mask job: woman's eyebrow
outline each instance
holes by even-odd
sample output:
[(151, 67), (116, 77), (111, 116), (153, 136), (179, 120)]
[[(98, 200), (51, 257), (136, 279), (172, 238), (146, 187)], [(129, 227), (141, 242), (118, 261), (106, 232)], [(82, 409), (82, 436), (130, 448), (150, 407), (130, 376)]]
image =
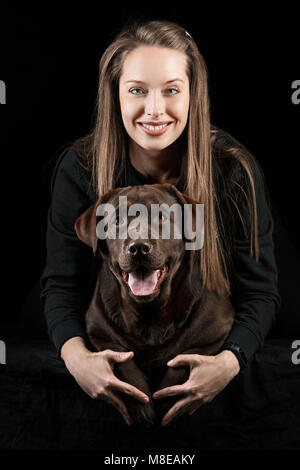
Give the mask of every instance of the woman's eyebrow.
[[(181, 81), (183, 84), (184, 82), (185, 81), (179, 78), (174, 78), (176, 79), (172, 79), (165, 82), (165, 84), (166, 84), (177, 81)], [(124, 83), (138, 83), (145, 84), (147, 83), (139, 80), (129, 80)]]

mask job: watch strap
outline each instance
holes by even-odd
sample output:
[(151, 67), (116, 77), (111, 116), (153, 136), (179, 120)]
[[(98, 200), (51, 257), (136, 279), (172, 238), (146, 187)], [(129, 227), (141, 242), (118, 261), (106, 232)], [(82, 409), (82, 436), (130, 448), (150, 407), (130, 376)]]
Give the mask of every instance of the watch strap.
[(220, 352), (221, 351), (225, 350), (229, 350), (233, 352), (237, 358), (240, 366), (240, 370), (244, 370), (248, 363), (247, 357), (246, 356), (241, 347), (237, 344), (233, 342), (225, 342), (221, 348)]

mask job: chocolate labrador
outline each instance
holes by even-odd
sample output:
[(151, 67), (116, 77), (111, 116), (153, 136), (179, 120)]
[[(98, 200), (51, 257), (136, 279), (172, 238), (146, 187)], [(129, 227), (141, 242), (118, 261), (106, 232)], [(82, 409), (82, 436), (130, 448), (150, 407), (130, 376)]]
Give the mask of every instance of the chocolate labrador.
[[(186, 235), (200, 230), (196, 223), (197, 211), (197, 202), (177, 190), (175, 186), (166, 183), (113, 189), (104, 195), (75, 221), (75, 229), (79, 239), (92, 248), (95, 256), (100, 256), (102, 261), (94, 294), (86, 315), (87, 333), (96, 350), (135, 351), (132, 360), (114, 365), (114, 374), (122, 380), (133, 385), (148, 395), (151, 402), (144, 404), (126, 396), (124, 400), (134, 422), (153, 426), (178, 398), (165, 398), (154, 403), (151, 398), (153, 392), (171, 385), (184, 383), (188, 378), (190, 370), (186, 367), (168, 368), (167, 362), (179, 354), (216, 354), (230, 332), (234, 317), (234, 311), (228, 296), (220, 296), (202, 286), (199, 259), (202, 254), (198, 244), (195, 249), (187, 249), (187, 242), (191, 240)], [(161, 234), (168, 223), (171, 229), (165, 237)], [(172, 206), (180, 211), (165, 211)], [(161, 209), (157, 212), (152, 211), (152, 207)], [(187, 224), (192, 224), (186, 231)]]

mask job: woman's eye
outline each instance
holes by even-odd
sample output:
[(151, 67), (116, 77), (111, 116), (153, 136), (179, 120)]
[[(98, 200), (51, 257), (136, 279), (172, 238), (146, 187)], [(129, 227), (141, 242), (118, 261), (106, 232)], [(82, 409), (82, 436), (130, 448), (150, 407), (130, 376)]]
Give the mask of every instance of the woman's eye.
[[(130, 89), (129, 92), (134, 95), (141, 95), (145, 93), (145, 90), (141, 88), (132, 88), (134, 89)], [(170, 95), (175, 95), (179, 93), (179, 90), (175, 88), (171, 88), (167, 89), (167, 94)]]
[(175, 88), (170, 88), (167, 90), (168, 94), (173, 95), (178, 94), (176, 93), (180, 93), (178, 92), (180, 91)]
[(131, 89), (130, 92), (131, 94), (135, 95), (139, 95), (143, 93), (144, 91), (143, 89), (139, 88), (133, 88), (135, 89)]

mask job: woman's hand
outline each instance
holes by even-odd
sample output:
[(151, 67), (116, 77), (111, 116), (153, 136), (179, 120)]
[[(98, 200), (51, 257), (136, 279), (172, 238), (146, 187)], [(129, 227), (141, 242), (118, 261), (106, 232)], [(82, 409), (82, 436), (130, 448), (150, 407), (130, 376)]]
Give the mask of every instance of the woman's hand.
[(113, 372), (113, 368), (114, 364), (130, 360), (133, 356), (133, 352), (116, 352), (108, 349), (100, 352), (91, 352), (85, 346), (82, 338), (74, 337), (67, 341), (62, 347), (61, 354), (67, 368), (81, 388), (91, 397), (95, 399), (101, 399), (113, 405), (120, 413), (129, 426), (132, 422), (131, 418), (125, 405), (119, 396), (118, 392), (125, 393), (138, 400), (144, 403), (149, 403), (149, 397), (135, 387), (118, 379)]
[(214, 356), (209, 356), (194, 354), (185, 354), (176, 356), (175, 358), (168, 362), (168, 366), (173, 367), (189, 365), (190, 369), (190, 374), (189, 378), (185, 383), (165, 388), (155, 392), (152, 397), (155, 399), (177, 395), (183, 395), (167, 413), (162, 420), (162, 425), (167, 425), (176, 417), (181, 415), (187, 411), (190, 415), (195, 412), (200, 406), (213, 400), (216, 395), (223, 390), (226, 386), (240, 370), (239, 364), (235, 355), (230, 350), (225, 350)]

